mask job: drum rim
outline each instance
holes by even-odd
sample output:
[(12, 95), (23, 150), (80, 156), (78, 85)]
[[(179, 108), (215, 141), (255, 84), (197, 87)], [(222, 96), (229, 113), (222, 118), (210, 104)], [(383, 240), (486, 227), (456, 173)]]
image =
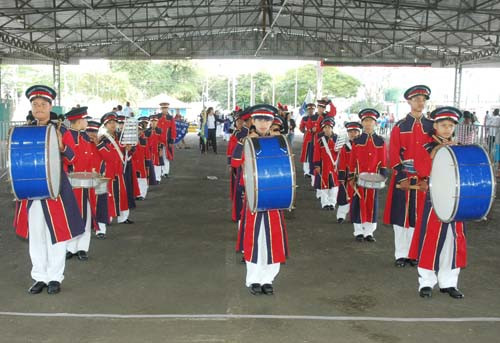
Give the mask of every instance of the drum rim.
[(458, 183), (460, 179), (460, 175), (457, 166), (458, 162), (455, 154), (453, 150), (448, 146), (442, 146), (436, 150), (436, 153), (434, 157), (433, 162), (431, 166), (431, 176), (432, 174), (432, 169), (434, 165), (434, 162), (438, 152), (442, 149), (446, 149), (449, 153), (451, 157), (454, 164), (455, 184), (455, 200), (453, 206), (453, 210), (448, 218), (443, 218), (437, 213), (436, 209), (432, 195), (432, 177), (429, 177), (429, 188), (431, 204), (437, 217), (444, 223), (448, 223), (454, 220), (458, 209), (458, 201), (456, 200), (460, 198), (460, 188)]
[[(49, 137), (55, 133), (58, 146), (58, 151), (59, 149), (59, 145), (56, 130), (52, 125), (47, 125), (46, 129), (45, 146), (46, 146), (45, 153), (45, 166), (47, 178), (48, 188), (50, 194), (50, 198), (52, 199), (56, 199), (55, 192), (56, 191), (52, 183), (52, 177), (50, 169), (49, 160), (49, 148), (48, 150), (49, 144)], [(57, 193), (59, 193), (59, 189), (58, 188)], [(59, 161), (60, 163), (60, 159), (59, 157)], [(59, 186), (60, 188), (60, 183)]]
[(10, 130), (7, 148), (8, 154), (8, 159), (7, 159), (9, 175), (12, 192), (16, 200), (20, 201), (21, 200), (18, 196), (15, 189), (14, 185), (14, 181), (12, 176), (12, 172), (11, 153), (11, 148), (10, 150), (12, 137), (16, 128), (17, 127), (12, 127)]
[[(252, 180), (253, 178), (254, 190), (253, 204), (248, 203), (251, 212), (253, 213), (257, 212), (258, 202), (258, 187), (257, 183), (256, 176), (258, 173), (256, 159), (254, 158), (252, 162), (253, 171)], [(254, 157), (255, 155), (255, 150), (253, 142), (251, 138), (253, 137), (246, 137), (245, 139), (244, 148), (247, 143), (249, 147)], [(244, 174), (244, 179), (247, 179), (246, 174), (246, 168), (243, 168)], [(246, 156), (245, 160), (245, 164), (248, 159)], [(247, 186), (247, 182), (245, 182), (245, 187)], [(248, 195), (247, 197), (246, 196), (248, 202)]]
[(285, 136), (281, 135), (279, 136), (286, 142), (288, 157), (289, 155), (291, 173), (292, 177), (292, 197), (289, 208), (287, 209), (291, 209), (295, 208), (296, 194), (296, 175), (295, 162), (292, 148), (289, 143)]
[[(357, 180), (356, 184), (359, 186), (370, 189), (375, 189), (379, 190), (385, 188), (387, 180), (387, 177), (385, 177), (379, 173), (369, 172), (363, 172), (358, 174)], [(385, 178), (383, 181), (370, 181), (364, 180), (360, 178), (361, 174), (369, 174), (371, 175), (376, 174), (381, 176)], [(378, 185), (381, 187), (365, 187), (368, 185)], [(365, 183), (364, 185), (359, 183), (360, 181)]]
[(481, 149), (482, 149), (487, 159), (489, 166), (491, 176), (492, 186), (492, 195), (490, 198), (490, 202), (487, 210), (485, 214), (485, 218), (487, 215), (490, 211), (494, 201), (496, 197), (496, 177), (494, 172), (493, 169), (492, 163), (488, 154), (485, 148), (482, 146), (478, 144), (472, 144), (477, 146)]

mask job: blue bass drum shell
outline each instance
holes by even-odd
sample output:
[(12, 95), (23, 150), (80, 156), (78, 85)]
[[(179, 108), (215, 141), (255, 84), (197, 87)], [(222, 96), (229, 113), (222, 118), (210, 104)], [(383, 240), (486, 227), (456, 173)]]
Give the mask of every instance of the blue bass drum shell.
[(9, 136), (8, 151), (8, 166), (11, 186), (14, 195), (17, 200), (25, 200), (23, 199), (35, 200), (51, 198), (54, 199), (58, 197), (60, 186), (61, 162), (57, 135), (54, 126), (49, 125), (47, 126), (25, 126), (12, 128)]
[(496, 195), (496, 182), (490, 159), (484, 148), (478, 145), (454, 145), (440, 148), (435, 155), (432, 166), (430, 181), (430, 197), (436, 214), (442, 222), (479, 220), (488, 215)]
[(245, 165), (243, 166), (247, 204), (251, 212), (274, 210), (292, 209), (294, 207), (296, 183), (295, 178), (295, 169), (293, 157), (289, 144), (285, 137), (281, 136), (274, 136), (254, 138), (246, 138), (244, 146)]

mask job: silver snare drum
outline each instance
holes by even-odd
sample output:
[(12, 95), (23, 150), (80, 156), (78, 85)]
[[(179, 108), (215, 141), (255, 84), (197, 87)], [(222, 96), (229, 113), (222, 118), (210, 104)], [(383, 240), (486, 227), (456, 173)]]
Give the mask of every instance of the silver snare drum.
[(107, 192), (107, 187), (108, 179), (103, 177), (96, 173), (92, 172), (75, 172), (68, 174), (68, 178), (72, 187), (75, 188), (95, 188), (96, 194), (103, 194)]
[(381, 189), (385, 187), (386, 178), (383, 176), (377, 173), (372, 173), (362, 172), (364, 173), (360, 173), (357, 182), (358, 185), (365, 188), (374, 189)]

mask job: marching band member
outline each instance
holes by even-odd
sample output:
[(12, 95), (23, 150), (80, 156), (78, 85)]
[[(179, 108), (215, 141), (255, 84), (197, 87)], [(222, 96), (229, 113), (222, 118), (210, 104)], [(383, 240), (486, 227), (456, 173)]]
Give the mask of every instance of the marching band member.
[(312, 173), (311, 169), (313, 160), (313, 154), (314, 140), (316, 136), (320, 129), (320, 123), (322, 119), (317, 113), (314, 113), (315, 107), (316, 107), (314, 103), (307, 103), (307, 115), (302, 118), (299, 129), (304, 135), (300, 162), (303, 163), (303, 167), (304, 177), (312, 177), (311, 173)]
[(386, 149), (384, 139), (375, 133), (375, 127), (380, 114), (374, 109), (367, 108), (362, 110), (358, 113), (363, 129), (363, 133), (353, 141), (349, 165), (349, 183), (354, 188), (354, 193), (351, 205), (351, 219), (354, 225), (354, 234), (356, 241), (362, 241), (375, 242), (373, 234), (377, 226), (377, 212), (378, 202), (376, 189), (370, 189), (356, 185), (356, 181), (359, 175), (364, 172), (380, 174), (385, 177), (386, 175)]
[[(110, 178), (109, 188), (111, 196), (109, 197), (108, 206), (110, 217), (117, 217), (117, 222), (121, 224), (131, 224), (134, 222), (128, 218), (130, 213), (128, 203), (127, 191), (124, 178), (124, 157), (116, 137), (117, 115), (113, 112), (107, 112), (101, 119), (101, 125), (104, 130), (99, 143), (98, 148), (99, 154), (106, 163), (105, 177)], [(100, 238), (104, 238), (107, 233), (101, 229), (96, 233)], [(125, 149), (130, 151), (131, 146), (127, 145)]]
[(137, 176), (138, 185), (140, 190), (140, 195), (135, 199), (140, 200), (144, 200), (146, 197), (148, 189), (148, 166), (147, 161), (150, 161), (150, 151), (148, 147), (148, 143), (144, 131), (148, 122), (140, 121), (138, 126), (139, 134), (138, 144), (135, 146), (136, 150), (132, 156), (132, 160), (133, 166)]
[(338, 166), (339, 192), (338, 190), (337, 202), (339, 205), (337, 211), (337, 222), (342, 223), (348, 215), (352, 197), (354, 193), (354, 189), (347, 181), (349, 173), (348, 165), (349, 163), (353, 141), (362, 133), (362, 125), (358, 122), (346, 122), (345, 126), (348, 136), (348, 142), (339, 150)]
[[(441, 222), (434, 211), (430, 197), (430, 192), (427, 191), (425, 201), (425, 205), (421, 208), (422, 214), (418, 216), (410, 252), (410, 258), (418, 260), (419, 290), (420, 296), (426, 298), (432, 296), (432, 289), (438, 282), (441, 293), (448, 293), (452, 298), (460, 299), (464, 297), (457, 287), (460, 268), (466, 267), (466, 243), (464, 222), (452, 221), (448, 223)], [(443, 146), (455, 144), (452, 139), (454, 130), (462, 115), (461, 111), (453, 107), (442, 107), (433, 111), (429, 116), (434, 119), (432, 141), (421, 147), (421, 153), (417, 150), (418, 158), (415, 162), (415, 168), (419, 176), (427, 182), (420, 184), (426, 192), (429, 184), (427, 181), (431, 171), (432, 161), (438, 149)]]
[(158, 116), (158, 127), (162, 130), (163, 140), (165, 145), (162, 147), (162, 151), (163, 163), (161, 169), (161, 176), (168, 178), (170, 171), (170, 163), (174, 158), (174, 144), (176, 136), (176, 125), (174, 117), (171, 116), (168, 111), (169, 107), (169, 102), (161, 102), (160, 105), (161, 111)]
[(321, 194), (321, 205), (324, 210), (333, 210), (335, 209), (338, 190), (338, 175), (336, 165), (338, 152), (334, 150), (337, 139), (337, 135), (333, 132), (333, 128), (335, 125), (334, 117), (327, 117), (321, 121), (322, 132), (319, 133), (315, 141), (314, 154), (313, 160), (315, 169), (315, 173), (317, 176), (315, 184), (316, 188), (320, 190)]
[[(112, 197), (112, 193), (95, 194), (95, 190), (91, 189), (90, 194), (90, 202), (92, 210), (95, 215), (96, 223), (97, 221), (96, 236), (99, 239), (105, 239), (106, 225), (110, 224), (110, 215), (108, 209), (108, 198)], [(92, 143), (92, 153), (93, 169), (100, 172), (100, 174), (105, 174), (106, 168), (105, 162), (102, 158), (98, 150), (99, 138), (98, 134), (100, 126), (100, 122), (89, 119), (86, 132)]]
[[(14, 219), (14, 226), (16, 230), (16, 234), (23, 238), (29, 238), (29, 252), (32, 264), (31, 276), (34, 282), (29, 290), (30, 294), (39, 294), (46, 286), (49, 294), (55, 294), (60, 292), (64, 274), (67, 241), (84, 233), (86, 223), (82, 220), (74, 194), (66, 174), (62, 170), (60, 192), (56, 199), (29, 200), (17, 201)], [(52, 88), (42, 85), (38, 85), (28, 88), (25, 94), (31, 103), (32, 113), (37, 126), (55, 125), (50, 119), (52, 103), (56, 96), (56, 92)], [(62, 138), (58, 132), (58, 143), (63, 159), (70, 161), (76, 157), (70, 147), (63, 145)]]
[[(238, 230), (236, 246), (236, 252), (244, 252), (244, 236), (246, 223), (245, 219), (246, 211), (246, 206), (244, 192), (244, 185), (242, 163), (243, 165), (243, 145), (246, 138), (250, 133), (250, 129), (252, 126), (252, 121), (250, 112), (246, 109), (240, 113), (240, 118), (243, 122), (241, 129), (236, 134), (237, 143), (233, 151), (231, 162), (231, 167), (236, 170), (235, 181), (235, 193), (233, 201), (233, 208), (236, 214), (236, 218), (238, 221)], [(244, 257), (243, 255), (241, 262), (245, 263)]]
[(427, 86), (418, 85), (410, 88), (405, 92), (404, 96), (411, 108), (411, 112), (404, 118), (396, 123), (391, 133), (389, 149), (390, 166), (393, 170), (389, 187), (384, 214), (384, 224), (393, 224), (395, 241), (395, 267), (405, 267), (406, 263), (415, 266), (418, 262), (407, 258), (419, 210), (419, 205), (424, 204), (425, 192), (417, 189), (422, 181), (415, 173), (404, 170), (403, 161), (410, 160), (415, 160), (419, 157), (415, 153), (418, 147), (430, 142), (430, 134), (434, 122), (423, 115), (425, 104), (430, 97), (431, 91)]
[(162, 129), (158, 125), (158, 115), (151, 115), (149, 119), (150, 119), (150, 127), (145, 130), (144, 134), (148, 141), (149, 148), (151, 156), (151, 162), (154, 167), (154, 171), (156, 178), (156, 182), (159, 183), (161, 182), (162, 172), (162, 163), (163, 161), (162, 152), (165, 142), (163, 139), (164, 135)]
[[(73, 109), (65, 114), (65, 118), (70, 122), (70, 127), (64, 134), (62, 139), (64, 145), (70, 147), (74, 154), (74, 158), (70, 160), (65, 159), (63, 165), (64, 169), (67, 173), (80, 172), (92, 172), (95, 166), (93, 159), (94, 158), (92, 144), (90, 137), (85, 132), (87, 125), (87, 120), (83, 118), (87, 115), (87, 107), (80, 107)], [(66, 259), (71, 259), (75, 254), (81, 262), (88, 260), (88, 252), (90, 244), (92, 222), (94, 217), (91, 209), (90, 198), (90, 188), (72, 188), (78, 204), (81, 216), (85, 224), (85, 233), (68, 241), (67, 248)]]
[(236, 109), (234, 115), (235, 129), (231, 135), (228, 143), (226, 155), (228, 160), (228, 164), (230, 171), (230, 199), (232, 203), (232, 207), (231, 216), (233, 222), (238, 222), (241, 216), (241, 202), (242, 204), (241, 194), (238, 195), (240, 199), (236, 199), (236, 192), (238, 188), (239, 184), (239, 172), (238, 168), (233, 168), (231, 165), (231, 161), (234, 150), (238, 143), (238, 137), (243, 126), (243, 121), (240, 116), (239, 108)]
[[(288, 244), (284, 216), (282, 210), (271, 210), (252, 213), (247, 205), (245, 209), (244, 250), (244, 256), (247, 268), (246, 285), (249, 289), (251, 294), (256, 295), (263, 294), (270, 295), (274, 293), (272, 284), (280, 269), (280, 263), (284, 263), (288, 254)], [(270, 128), (277, 113), (277, 109), (270, 105), (261, 104), (253, 106), (247, 109), (246, 113), (250, 115), (252, 119), (252, 123), (255, 127), (255, 132), (249, 134), (249, 137), (261, 137), (270, 135)], [(244, 156), (243, 154), (240, 163), (244, 164)]]

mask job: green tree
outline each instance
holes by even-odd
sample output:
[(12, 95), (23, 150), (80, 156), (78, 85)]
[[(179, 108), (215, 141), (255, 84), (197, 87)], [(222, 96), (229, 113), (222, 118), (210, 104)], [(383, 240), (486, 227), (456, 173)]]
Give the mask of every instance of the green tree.
[(385, 105), (382, 103), (378, 102), (374, 99), (368, 98), (369, 99), (364, 99), (356, 102), (351, 105), (350, 109), (350, 113), (357, 113), (361, 110), (367, 108), (371, 108), (375, 109), (380, 112), (385, 111)]
[(395, 103), (402, 99), (402, 96), (404, 92), (404, 90), (400, 88), (389, 88), (384, 91), (384, 100), (387, 102), (391, 102)]
[[(324, 67), (323, 72), (323, 94), (327, 96), (336, 97), (347, 98), (355, 96), (361, 84), (361, 82), (353, 77), (341, 72), (337, 68), (329, 67)], [(306, 65), (297, 69), (297, 100), (298, 104), (302, 103), (307, 94), (308, 90), (315, 90), (317, 86), (317, 71), (315, 65)], [(288, 104), (294, 104), (295, 85), (296, 69), (286, 71), (285, 75), (279, 78), (276, 89), (276, 97), (277, 101)]]
[(132, 85), (137, 88), (143, 91), (146, 97), (151, 97), (163, 93), (167, 93), (183, 101), (189, 102), (199, 100), (201, 96), (203, 81), (202, 75), (198, 71), (193, 65), (191, 61), (171, 61), (163, 62), (141, 61), (113, 61), (110, 69), (114, 72), (126, 72)]

